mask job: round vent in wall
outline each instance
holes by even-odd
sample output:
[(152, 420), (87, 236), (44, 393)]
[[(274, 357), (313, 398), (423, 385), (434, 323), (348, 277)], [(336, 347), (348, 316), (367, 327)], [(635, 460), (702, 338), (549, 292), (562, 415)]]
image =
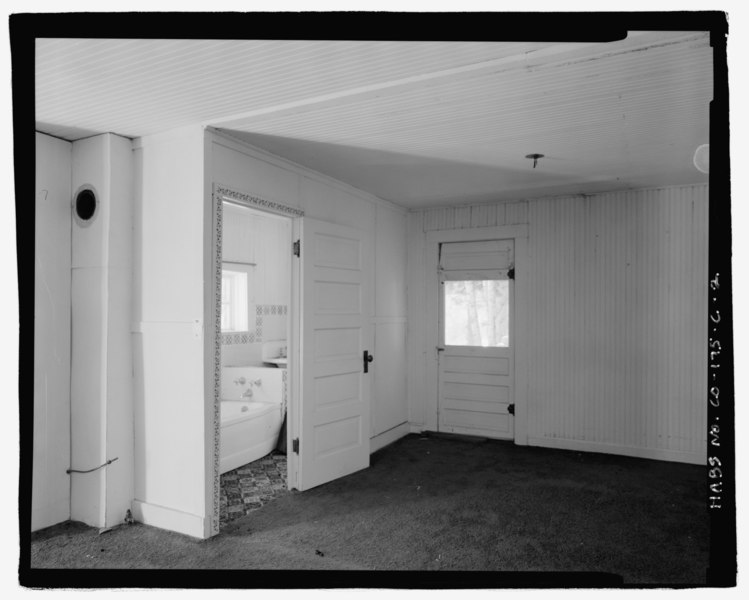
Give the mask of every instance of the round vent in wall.
[(97, 215), (99, 202), (95, 191), (93, 187), (89, 185), (84, 185), (79, 188), (74, 197), (73, 207), (75, 219), (80, 226), (87, 226), (91, 224)]

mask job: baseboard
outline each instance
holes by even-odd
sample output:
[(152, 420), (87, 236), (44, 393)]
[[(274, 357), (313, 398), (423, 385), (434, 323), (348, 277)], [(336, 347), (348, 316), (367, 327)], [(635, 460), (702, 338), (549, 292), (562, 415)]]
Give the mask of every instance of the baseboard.
[(192, 514), (150, 503), (134, 500), (132, 504), (134, 520), (144, 524), (202, 539), (207, 537), (205, 530), (205, 518)]
[(403, 437), (411, 433), (411, 430), (408, 423), (402, 423), (370, 439), (370, 454), (375, 452)]
[(544, 438), (528, 436), (528, 446), (534, 446), (579, 451), (621, 455), (626, 456), (691, 464), (702, 465), (706, 463), (706, 454), (659, 449), (634, 447), (577, 440), (571, 440), (555, 438)]
[(426, 426), (423, 424), (416, 424), (410, 423), (412, 424), (409, 424), (410, 429), (410, 433), (421, 433), (426, 430)]

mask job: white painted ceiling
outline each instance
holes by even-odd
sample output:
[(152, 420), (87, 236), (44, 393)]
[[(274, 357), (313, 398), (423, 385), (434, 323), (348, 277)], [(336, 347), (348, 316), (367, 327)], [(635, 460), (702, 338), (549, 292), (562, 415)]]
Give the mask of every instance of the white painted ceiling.
[[(712, 98), (712, 53), (707, 32), (631, 32), (625, 41), (606, 43), (391, 42), (263, 40), (163, 40), (37, 39), (36, 53), (36, 129), (70, 141), (107, 131), (135, 138), (197, 123), (217, 128), (240, 139), (406, 207), (485, 202), (708, 181), (693, 165), (694, 149), (709, 141), (709, 103)], [(525, 154), (544, 153), (535, 169)]]

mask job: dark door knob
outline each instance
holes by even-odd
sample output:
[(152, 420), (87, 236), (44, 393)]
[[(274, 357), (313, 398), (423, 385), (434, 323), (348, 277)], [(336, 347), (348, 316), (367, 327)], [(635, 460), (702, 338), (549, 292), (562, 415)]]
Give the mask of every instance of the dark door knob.
[(369, 363), (373, 362), (374, 358), (374, 356), (370, 354), (369, 354), (368, 350), (364, 350), (363, 353), (363, 369), (364, 373), (368, 373), (368, 367)]

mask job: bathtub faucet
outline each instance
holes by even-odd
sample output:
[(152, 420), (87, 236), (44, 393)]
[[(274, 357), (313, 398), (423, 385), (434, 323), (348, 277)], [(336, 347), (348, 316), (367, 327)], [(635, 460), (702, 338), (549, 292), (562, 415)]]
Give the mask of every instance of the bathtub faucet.
[(253, 396), (253, 393), (251, 388), (247, 388), (243, 393), (242, 392), (241, 399), (250, 398)]

